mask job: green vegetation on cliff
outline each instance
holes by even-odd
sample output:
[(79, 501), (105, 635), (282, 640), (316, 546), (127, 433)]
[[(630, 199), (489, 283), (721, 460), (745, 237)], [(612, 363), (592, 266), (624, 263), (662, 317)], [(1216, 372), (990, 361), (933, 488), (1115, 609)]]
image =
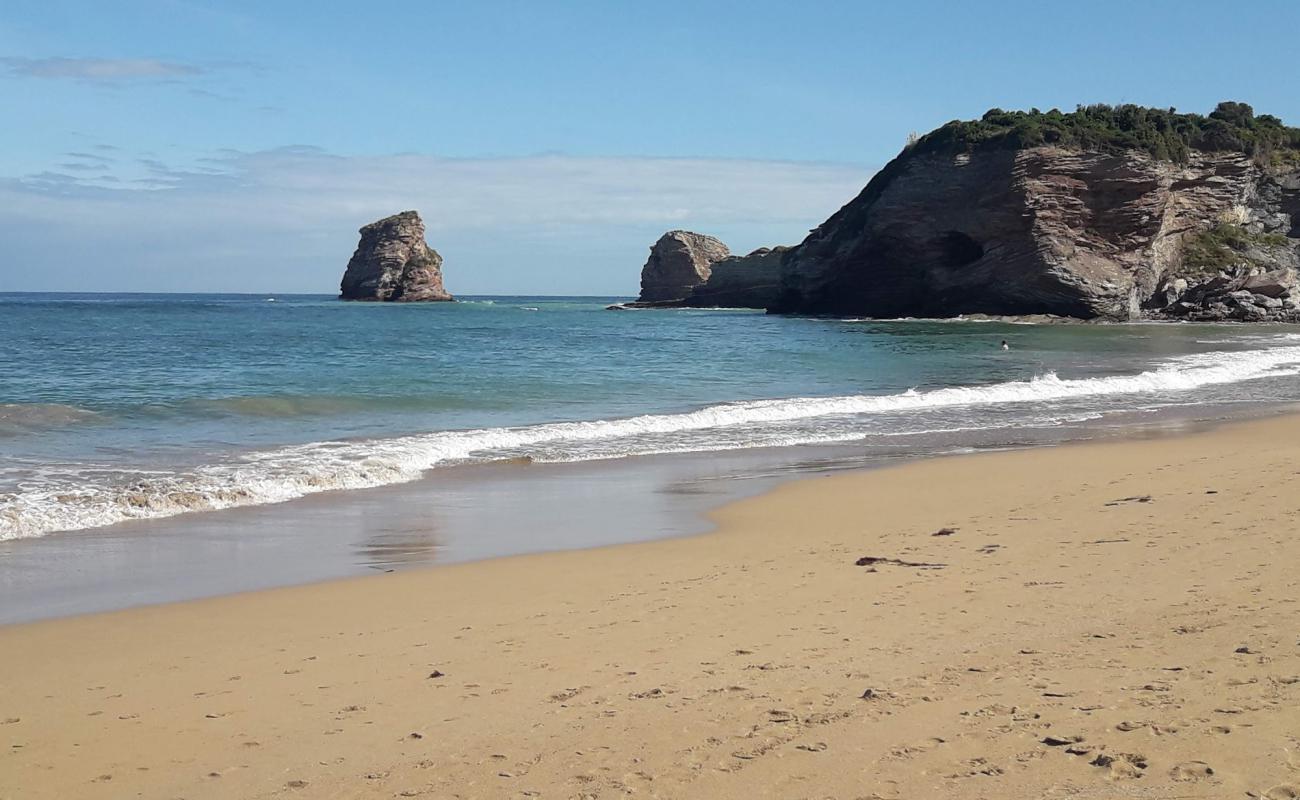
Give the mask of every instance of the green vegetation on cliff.
[(1192, 236), (1184, 243), (1183, 256), (1183, 266), (1193, 273), (1211, 274), (1219, 270), (1247, 262), (1267, 267), (1273, 264), (1271, 260), (1260, 257), (1259, 251), (1275, 247), (1287, 247), (1290, 243), (1286, 236), (1279, 234), (1252, 233), (1239, 225), (1224, 222)]
[(1079, 106), (1074, 112), (1048, 111), (1006, 111), (994, 108), (978, 120), (950, 122), (912, 142), (907, 149), (909, 153), (958, 152), (980, 149), (1017, 149), (1045, 145), (1115, 152), (1134, 149), (1148, 152), (1156, 158), (1184, 163), (1190, 150), (1243, 153), (1263, 164), (1300, 161), (1300, 128), (1289, 127), (1272, 115), (1256, 115), (1249, 104), (1223, 101), (1210, 115), (1180, 113), (1173, 109), (1153, 109), (1130, 104), (1117, 106), (1101, 105)]

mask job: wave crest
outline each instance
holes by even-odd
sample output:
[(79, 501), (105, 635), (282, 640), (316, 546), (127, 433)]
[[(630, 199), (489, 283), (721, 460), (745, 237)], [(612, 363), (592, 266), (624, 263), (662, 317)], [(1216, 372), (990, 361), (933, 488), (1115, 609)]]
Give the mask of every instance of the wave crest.
[[(1106, 395), (1178, 393), (1213, 385), (1300, 374), (1300, 346), (1280, 346), (1260, 350), (1210, 353), (1178, 358), (1159, 368), (1135, 374), (1065, 380), (1050, 372), (1029, 380), (877, 395), (790, 398), (727, 403), (676, 414), (652, 414), (622, 419), (553, 423), (521, 427), (439, 432), (381, 440), (319, 442), (247, 454), (229, 462), (169, 475), (101, 475), (79, 480), (69, 477), (0, 497), (0, 539), (36, 536), (55, 531), (96, 527), (130, 519), (162, 517), (194, 511), (281, 502), (321, 491), (364, 488), (409, 481), (442, 464), (504, 459), (575, 460), (772, 444), (792, 445), (860, 438), (852, 424), (857, 418), (949, 408), (1036, 404)], [(815, 418), (848, 420), (833, 436), (810, 426), (791, 433), (781, 425)], [(743, 429), (725, 443), (699, 436), (700, 431)], [(549, 447), (562, 453), (550, 457), (539, 451)]]
[(0, 435), (10, 435), (89, 421), (100, 417), (96, 412), (70, 405), (57, 403), (32, 403), (28, 404), (0, 403)]

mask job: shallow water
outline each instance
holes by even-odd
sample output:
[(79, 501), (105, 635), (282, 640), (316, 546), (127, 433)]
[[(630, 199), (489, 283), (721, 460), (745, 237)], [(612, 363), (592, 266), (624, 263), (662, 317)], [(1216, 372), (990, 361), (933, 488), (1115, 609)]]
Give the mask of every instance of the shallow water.
[(456, 465), (502, 461), (567, 462), (834, 443), (931, 453), (973, 432), (1038, 430), (1182, 407), (1252, 405), (1300, 398), (1300, 336), (1283, 327), (1164, 325), (1016, 325), (993, 322), (861, 321), (776, 317), (754, 312), (704, 310), (608, 312), (603, 307), (619, 298), (479, 298), (453, 304), (401, 305), (353, 304), (316, 296), (183, 295), (9, 295), (0, 296), (0, 540), (80, 530), (90, 537), (104, 525), (227, 508), (261, 506), (327, 491), (398, 485)]

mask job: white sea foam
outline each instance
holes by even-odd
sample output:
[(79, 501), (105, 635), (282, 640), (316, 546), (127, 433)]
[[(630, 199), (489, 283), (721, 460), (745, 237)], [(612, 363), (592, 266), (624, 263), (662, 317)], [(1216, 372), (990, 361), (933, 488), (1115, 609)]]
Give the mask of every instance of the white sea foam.
[(794, 398), (725, 403), (683, 413), (646, 415), (622, 419), (558, 423), (519, 427), (440, 432), (388, 439), (313, 443), (247, 454), (231, 461), (173, 474), (82, 474), (22, 486), (18, 491), (0, 496), (0, 540), (35, 536), (54, 531), (90, 528), (128, 520), (283, 501), (327, 490), (364, 488), (413, 480), (442, 464), (543, 454), (539, 460), (578, 460), (654, 453), (843, 441), (860, 438), (874, 415), (905, 415), (961, 407), (974, 411), (989, 407), (1026, 405), (1050, 414), (1061, 401), (1121, 395), (1161, 396), (1256, 379), (1300, 374), (1300, 347), (1291, 336), (1278, 346), (1250, 351), (1221, 351), (1175, 358), (1159, 368), (1136, 374), (1064, 380), (1052, 372), (1029, 380), (892, 394)]

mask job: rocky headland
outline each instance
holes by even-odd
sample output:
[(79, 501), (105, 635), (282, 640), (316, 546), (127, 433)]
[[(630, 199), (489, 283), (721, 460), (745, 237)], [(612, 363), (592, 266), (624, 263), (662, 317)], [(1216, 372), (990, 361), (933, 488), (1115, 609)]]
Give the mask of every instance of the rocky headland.
[(646, 294), (647, 276), (657, 288), (662, 267), (654, 252), (643, 273), (641, 307), (728, 306), (767, 308), (771, 312), (875, 317), (1034, 316), (1091, 320), (1300, 321), (1300, 131), (1240, 103), (1222, 103), (1208, 116), (1134, 106), (1086, 106), (1069, 113), (990, 111), (979, 120), (952, 122), (914, 140), (873, 178), (862, 192), (794, 247), (755, 251), (748, 256), (710, 259), (704, 269), (678, 269), (672, 290)]
[(1239, 103), (1223, 103), (1208, 117), (1130, 106), (1090, 106), (1071, 113), (991, 111), (978, 121), (950, 123), (916, 140), (874, 177), (862, 193), (815, 230), (783, 260), (780, 296), (770, 311), (859, 315), (876, 317), (1051, 314), (1085, 319), (1300, 320), (1297, 269), (1300, 265), (1300, 131)]
[(426, 243), (424, 224), (417, 211), (405, 211), (377, 221), (360, 228), (360, 242), (348, 264), (340, 285), (340, 298), (348, 300), (407, 302), (450, 301), (454, 299), (444, 288), (441, 268), (442, 257)]

